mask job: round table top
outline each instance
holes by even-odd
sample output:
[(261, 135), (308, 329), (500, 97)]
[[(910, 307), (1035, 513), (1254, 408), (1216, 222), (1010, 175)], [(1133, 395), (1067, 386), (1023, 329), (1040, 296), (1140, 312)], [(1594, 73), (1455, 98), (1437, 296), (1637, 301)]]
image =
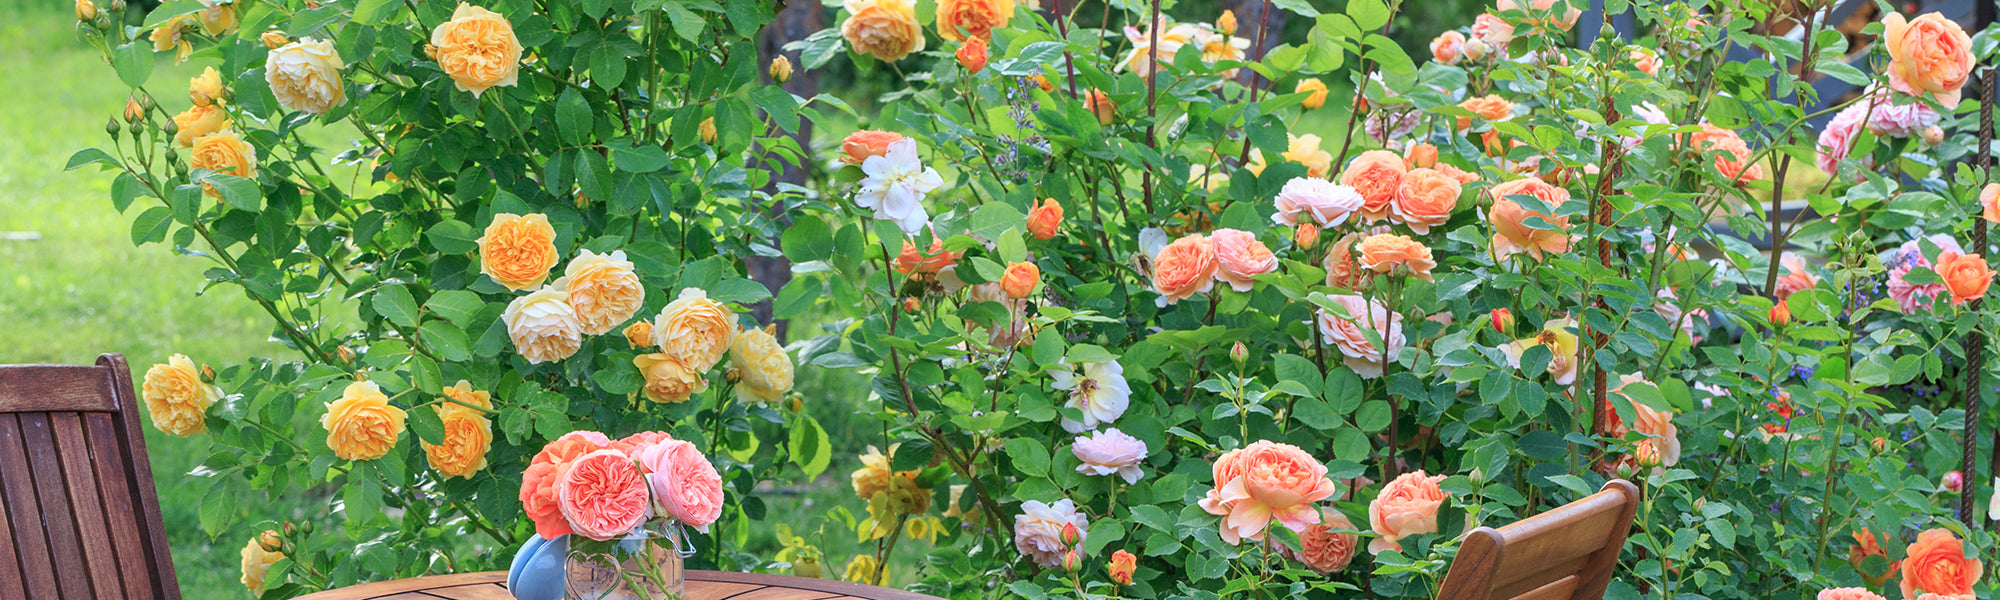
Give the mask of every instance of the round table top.
[[(685, 575), (687, 600), (936, 600), (932, 597), (906, 591), (830, 580), (752, 573), (687, 570)], [(486, 572), (431, 576), (364, 584), (306, 595), (297, 600), (513, 600), (513, 596), (505, 590), (506, 572)]]

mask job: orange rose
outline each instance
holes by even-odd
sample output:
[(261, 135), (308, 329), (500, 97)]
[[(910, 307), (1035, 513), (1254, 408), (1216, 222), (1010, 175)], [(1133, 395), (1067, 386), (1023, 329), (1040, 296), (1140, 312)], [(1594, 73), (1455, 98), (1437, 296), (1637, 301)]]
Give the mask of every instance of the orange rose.
[(1888, 68), (1890, 88), (1916, 96), (1929, 91), (1946, 109), (1955, 108), (1960, 99), (1961, 90), (1974, 63), (1970, 39), (1957, 23), (1943, 17), (1940, 13), (1932, 12), (1920, 16), (1913, 21), (1908, 21), (1900, 14), (1892, 13), (1883, 19), (1885, 44), (1892, 60)]
[(1900, 561), (1890, 561), (1882, 573), (1872, 574), (1862, 571), (1865, 559), (1872, 555), (1888, 558), (1886, 550), (1881, 546), (1881, 542), (1886, 541), (1886, 536), (1880, 537), (1864, 526), (1851, 534), (1856, 543), (1850, 549), (1848, 557), (1851, 564), (1869, 585), (1880, 587), (1899, 569)]
[[(435, 407), (444, 426), (445, 436), (443, 443), (436, 445), (422, 443), (430, 467), (446, 477), (461, 477), (469, 479), (488, 464), (486, 455), (493, 440), (490, 422), (483, 412), (453, 403), (442, 403)], [(469, 382), (462, 380), (454, 387), (443, 388), (443, 392), (449, 399), (489, 409), (488, 392), (471, 390)]]
[(1457, 204), (1463, 188), (1455, 178), (1428, 168), (1416, 168), (1405, 174), (1400, 190), (1391, 204), (1391, 213), (1395, 220), (1405, 223), (1418, 234), (1427, 234), (1431, 227), (1441, 225), (1448, 221)]
[(1377, 554), (1386, 550), (1401, 550), (1399, 540), (1414, 534), (1438, 532), (1438, 512), (1448, 495), (1438, 487), (1445, 477), (1441, 475), (1429, 476), (1422, 470), (1403, 474), (1387, 484), (1369, 506), (1369, 517), (1372, 528), (1380, 537), (1370, 543), (1369, 550)]
[(1982, 218), (1993, 223), (2000, 223), (2000, 183), (1989, 183), (1981, 189), (1978, 199), (1982, 210)]
[(961, 41), (968, 38), (989, 39), (993, 29), (1006, 27), (1015, 9), (1015, 0), (940, 0), (936, 13), (936, 23), (940, 37), (950, 41)]
[(1981, 579), (1982, 563), (1978, 559), (1966, 557), (1963, 542), (1946, 529), (1935, 528), (1921, 532), (1913, 543), (1908, 546), (1905, 559), (1901, 561), (1901, 575), (1900, 588), (1904, 598), (1916, 598), (1915, 591), (1920, 589), (1924, 592), (1969, 598), (1973, 595), (1973, 584)]
[(711, 369), (730, 348), (738, 328), (736, 315), (726, 306), (708, 298), (706, 291), (696, 288), (684, 288), (678, 298), (664, 307), (654, 321), (654, 340), (662, 352), (698, 374)]
[(1387, 150), (1371, 150), (1358, 155), (1340, 175), (1339, 183), (1354, 188), (1363, 198), (1365, 202), (1360, 212), (1371, 221), (1388, 218), (1391, 205), (1402, 188), (1407, 169), (1402, 158)]
[(1430, 272), (1436, 265), (1428, 247), (1406, 236), (1391, 234), (1379, 234), (1366, 237), (1355, 245), (1355, 250), (1360, 256), (1360, 267), (1381, 274), (1391, 273), (1398, 266), (1406, 268), (1410, 274), (1427, 281), (1432, 279)]
[(906, 240), (902, 249), (894, 263), (894, 269), (906, 275), (923, 274), (934, 274), (954, 264), (963, 253), (946, 251), (941, 239), (935, 239), (927, 252), (920, 252), (910, 241)]
[[(1568, 217), (1555, 217), (1547, 213), (1527, 209), (1507, 197), (1514, 195), (1527, 195), (1536, 197), (1553, 209), (1568, 201), (1570, 195), (1566, 189), (1553, 186), (1538, 179), (1525, 178), (1507, 181), (1494, 186), (1488, 191), (1494, 201), (1488, 212), (1488, 217), (1495, 231), (1492, 242), (1495, 253), (1502, 257), (1525, 251), (1539, 260), (1544, 252), (1567, 253), (1571, 241), (1568, 232)], [(1530, 217), (1537, 217), (1555, 229), (1534, 229), (1523, 222)]]
[(1301, 106), (1307, 110), (1314, 110), (1322, 107), (1327, 99), (1329, 91), (1325, 83), (1317, 78), (1308, 78), (1298, 82), (1294, 93), (1309, 93), (1308, 97), (1301, 102)]
[(1213, 244), (1206, 236), (1195, 234), (1175, 240), (1160, 250), (1155, 259), (1154, 271), (1152, 275), (1154, 290), (1162, 296), (1155, 302), (1162, 307), (1172, 304), (1198, 293), (1205, 293), (1212, 289), (1218, 264)]
[(440, 24), (433, 31), (427, 53), (437, 61), (440, 68), (453, 79), (457, 88), (478, 96), (491, 87), (516, 85), (523, 49), (516, 37), (511, 23), (500, 14), (461, 2), (450, 20)]
[(1299, 224), (1295, 231), (1295, 235), (1294, 240), (1297, 247), (1304, 250), (1309, 250), (1315, 247), (1321, 230), (1309, 221), (1304, 221)]
[(845, 7), (850, 16), (841, 26), (842, 35), (854, 51), (869, 54), (880, 60), (894, 62), (925, 48), (925, 39), (915, 13), (914, 1), (908, 0), (846, 0)]
[[(1476, 114), (1487, 121), (1502, 121), (1508, 118), (1515, 105), (1510, 101), (1497, 95), (1491, 94), (1479, 97), (1469, 98), (1460, 103), (1458, 106)], [(1460, 116), (1458, 120), (1458, 128), (1462, 130), (1471, 127), (1471, 118)]]
[(1955, 305), (1962, 304), (1967, 301), (1983, 297), (1993, 280), (1993, 273), (1984, 258), (1945, 251), (1940, 255), (1934, 268), (1944, 281), (1944, 285), (1951, 295), (1951, 302)]
[(390, 405), (387, 398), (374, 382), (358, 381), (346, 387), (339, 399), (326, 405), (326, 413), (320, 422), (328, 433), (327, 445), (342, 460), (375, 460), (387, 455), (394, 446), (404, 427), (406, 413), (403, 409)]
[(986, 39), (981, 37), (967, 39), (956, 52), (955, 56), (962, 68), (971, 73), (976, 73), (982, 70), (987, 64), (989, 56)]
[(1108, 574), (1111, 580), (1121, 585), (1128, 585), (1132, 583), (1136, 567), (1136, 555), (1122, 549), (1114, 552), (1108, 567)]
[(1110, 126), (1115, 120), (1118, 106), (1110, 98), (1107, 93), (1100, 89), (1093, 88), (1084, 99), (1084, 106), (1086, 110), (1094, 114), (1101, 126)]
[(493, 278), (495, 282), (515, 291), (537, 287), (542, 284), (557, 261), (557, 250), (553, 242), (555, 233), (543, 214), (515, 215), (508, 212), (495, 215), (481, 238), (477, 240), (481, 261), (481, 272)]
[(1351, 233), (1344, 236), (1329, 249), (1323, 265), (1327, 273), (1326, 285), (1349, 290), (1356, 287), (1369, 275), (1361, 270), (1353, 253), (1353, 248), (1361, 237), (1359, 233)]
[(1704, 154), (1715, 152), (1714, 168), (1725, 177), (1740, 183), (1763, 178), (1763, 172), (1760, 165), (1746, 163), (1752, 153), (1746, 144), (1735, 131), (1721, 128), (1704, 122), (1700, 131), (1691, 134), (1690, 145), (1699, 152)]
[(1418, 168), (1429, 168), (1438, 163), (1438, 150), (1436, 146), (1426, 142), (1419, 142), (1410, 146), (1405, 157), (1406, 166), (1413, 169)]
[[(233, 130), (224, 130), (197, 138), (193, 144), (189, 163), (191, 167), (252, 179), (257, 177), (257, 161), (254, 147)], [(212, 186), (205, 186), (211, 196), (219, 195)]]
[(1063, 207), (1052, 198), (1039, 201), (1032, 207), (1027, 216), (1027, 230), (1036, 239), (1045, 241), (1053, 238), (1063, 221)]
[(1219, 267), (1216, 277), (1228, 283), (1235, 291), (1246, 292), (1253, 289), (1255, 275), (1275, 272), (1279, 264), (1266, 245), (1250, 232), (1224, 228), (1215, 230), (1210, 236)]
[(889, 144), (906, 138), (901, 134), (893, 132), (872, 130), (860, 130), (849, 135), (841, 144), (841, 150), (844, 155), (840, 160), (849, 165), (859, 166), (870, 156), (886, 156)]
[(1031, 262), (1016, 262), (1007, 266), (1000, 284), (1002, 290), (1009, 298), (1020, 299), (1031, 295), (1039, 284), (1040, 274), (1038, 267)]

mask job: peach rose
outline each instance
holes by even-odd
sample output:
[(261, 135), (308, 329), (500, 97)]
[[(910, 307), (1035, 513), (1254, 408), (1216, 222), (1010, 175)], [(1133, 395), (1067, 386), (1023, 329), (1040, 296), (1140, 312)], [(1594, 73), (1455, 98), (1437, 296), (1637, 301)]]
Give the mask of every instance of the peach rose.
[[(1344, 364), (1366, 380), (1381, 377), (1388, 362), (1392, 362), (1400, 353), (1407, 340), (1402, 330), (1402, 316), (1391, 312), (1381, 301), (1364, 299), (1361, 295), (1330, 295), (1331, 300), (1344, 308), (1348, 316), (1343, 317), (1324, 309), (1317, 311), (1317, 322), (1323, 342), (1338, 349), (1342, 355)], [(1380, 341), (1371, 341), (1364, 328), (1371, 329)]]
[(340, 398), (326, 405), (326, 413), (320, 421), (328, 434), (327, 443), (336, 456), (344, 460), (375, 460), (387, 455), (395, 445), (404, 428), (406, 413), (403, 409), (393, 406), (375, 383), (366, 381), (356, 381), (345, 388)]
[(553, 286), (568, 291), (570, 304), (582, 325), (582, 332), (587, 335), (603, 335), (631, 318), (644, 304), (645, 289), (622, 251), (614, 251), (607, 255), (584, 249), (566, 266), (565, 275)]
[(461, 1), (450, 20), (435, 26), (426, 51), (453, 80), (458, 89), (470, 92), (476, 97), (491, 87), (516, 85), (523, 50), (509, 21), (502, 15)]
[[(487, 454), (493, 438), (489, 419), (482, 412), (446, 402), (435, 407), (445, 429), (445, 437), (440, 445), (422, 444), (431, 467), (447, 478), (458, 477), (469, 479), (488, 465)], [(446, 388), (447, 396), (453, 395), (452, 388)], [(475, 392), (482, 399), (487, 392)]]
[(1936, 12), (1927, 13), (1910, 22), (1902, 14), (1892, 12), (1881, 21), (1884, 26), (1883, 38), (1891, 60), (1888, 70), (1890, 88), (1911, 95), (1934, 94), (1938, 103), (1948, 109), (1955, 108), (1961, 98), (1961, 90), (1974, 63), (1970, 39), (1957, 23)]
[(676, 300), (668, 304), (655, 319), (654, 340), (662, 351), (697, 373), (706, 372), (716, 364), (731, 345), (737, 328), (735, 315), (729, 308), (708, 298), (703, 290), (687, 287)]
[(1338, 490), (1327, 474), (1327, 468), (1305, 451), (1293, 445), (1260, 440), (1223, 457), (1231, 464), (1226, 467), (1219, 462), (1213, 469), (1220, 474), (1234, 476), (1215, 480), (1215, 487), (1201, 505), (1212, 514), (1224, 517), (1220, 534), (1223, 540), (1235, 545), (1245, 539), (1262, 540), (1271, 521), (1275, 520), (1297, 533), (1321, 521), (1320, 511), (1312, 503), (1329, 498)]
[(691, 369), (675, 357), (661, 353), (651, 353), (637, 356), (632, 360), (644, 378), (643, 394), (649, 399), (655, 402), (667, 403), (686, 401), (694, 394), (706, 391), (708, 382), (702, 371)]
[(1038, 267), (1030, 262), (1016, 262), (1008, 265), (1000, 282), (1001, 289), (1009, 298), (1018, 299), (1025, 298), (1033, 293), (1040, 283), (1040, 273)]
[(266, 64), (266, 81), (280, 106), (285, 109), (323, 115), (347, 101), (341, 74), (344, 63), (331, 42), (312, 38), (304, 38), (269, 52)]
[(180, 437), (186, 437), (206, 431), (205, 411), (223, 396), (220, 389), (203, 381), (198, 366), (184, 355), (173, 354), (166, 363), (153, 365), (146, 371), (142, 388), (142, 396), (155, 427), (166, 433)]
[[(1515, 104), (1498, 95), (1489, 94), (1484, 96), (1468, 98), (1460, 103), (1459, 107), (1474, 113), (1487, 121), (1506, 121), (1510, 116)], [(1459, 130), (1468, 129), (1471, 125), (1471, 117), (1460, 116), (1457, 121)]]
[(172, 117), (176, 130), (174, 137), (176, 143), (182, 147), (192, 147), (195, 139), (231, 128), (232, 124), (222, 106), (215, 104), (194, 106)]
[(1120, 585), (1128, 585), (1132, 583), (1136, 568), (1136, 555), (1121, 549), (1113, 553), (1107, 568), (1109, 578), (1114, 582)]
[(615, 450), (601, 448), (569, 463), (558, 476), (556, 487), (558, 508), (576, 533), (600, 541), (622, 537), (643, 523), (651, 514), (646, 474), (631, 457)]
[[(1331, 172), (1333, 156), (1330, 152), (1321, 148), (1322, 140), (1317, 135), (1309, 134), (1294, 136), (1288, 134), (1288, 149), (1282, 155), (1283, 160), (1298, 163), (1307, 167), (1309, 178), (1327, 179)], [(1250, 162), (1246, 168), (1256, 175), (1260, 175), (1266, 167), (1266, 161), (1260, 149), (1252, 148)]]
[(990, 38), (992, 30), (1006, 27), (1015, 11), (1015, 0), (939, 0), (935, 17), (939, 35), (946, 40), (956, 42), (971, 38), (985, 40)]
[(2000, 223), (2000, 183), (1989, 183), (1981, 189), (1978, 199), (1979, 203), (1982, 208), (1982, 218), (1993, 223)]
[(1963, 542), (1948, 530), (1939, 528), (1922, 531), (1907, 549), (1906, 556), (1901, 562), (1901, 574), (1900, 589), (1904, 598), (1916, 598), (1916, 589), (1929, 593), (1968, 598), (1973, 595), (1973, 584), (1981, 579), (1982, 561), (1966, 556)]
[(494, 281), (511, 290), (520, 291), (541, 285), (558, 259), (557, 250), (553, 242), (555, 233), (544, 214), (517, 215), (509, 213), (495, 214), (483, 236), (476, 240), (479, 247), (482, 273), (492, 277)]
[(1874, 574), (1862, 571), (1866, 557), (1873, 555), (1888, 559), (1888, 554), (1881, 544), (1887, 540), (1886, 536), (1879, 536), (1863, 526), (1851, 534), (1856, 543), (1851, 546), (1848, 557), (1851, 564), (1869, 585), (1879, 587), (1892, 577), (1900, 567), (1900, 561), (1890, 561), (1882, 572)]
[(271, 566), (287, 556), (279, 551), (282, 541), (277, 532), (272, 530), (266, 530), (250, 540), (240, 552), (240, 583), (254, 594), (261, 593), (266, 584), (265, 578)]
[(842, 162), (859, 167), (870, 156), (887, 156), (889, 144), (906, 138), (901, 134), (893, 132), (873, 130), (859, 130), (846, 137), (841, 144)]
[(1218, 265), (1217, 278), (1227, 283), (1236, 291), (1247, 292), (1254, 288), (1254, 276), (1277, 271), (1278, 262), (1267, 246), (1251, 233), (1239, 230), (1225, 228), (1216, 230), (1209, 235)]
[(925, 38), (916, 16), (914, 3), (910, 0), (846, 0), (844, 6), (850, 17), (841, 26), (842, 35), (854, 51), (871, 55), (886, 62), (895, 62), (913, 53), (922, 51), (925, 46)]
[(1363, 153), (1355, 158), (1340, 175), (1339, 183), (1354, 188), (1366, 201), (1359, 212), (1370, 221), (1382, 220), (1389, 216), (1390, 206), (1400, 191), (1407, 168), (1402, 158), (1388, 150), (1372, 150)]
[(1369, 517), (1372, 528), (1380, 537), (1370, 543), (1369, 551), (1376, 554), (1389, 550), (1401, 551), (1400, 540), (1415, 534), (1434, 533), (1438, 531), (1438, 512), (1447, 496), (1438, 486), (1446, 477), (1442, 475), (1430, 476), (1421, 470), (1405, 473), (1388, 483), (1369, 505)]
[(561, 472), (574, 460), (590, 453), (607, 448), (613, 442), (601, 433), (588, 431), (574, 431), (549, 443), (533, 457), (529, 466), (523, 473), (522, 486), (519, 497), (525, 512), (534, 523), (538, 534), (547, 540), (572, 533), (569, 522), (563, 516), (557, 502), (557, 485)]
[(988, 62), (989, 58), (988, 44), (985, 38), (974, 37), (965, 41), (955, 53), (956, 58), (961, 67), (969, 73), (976, 73), (984, 69)]
[(642, 348), (652, 345), (653, 329), (651, 321), (641, 320), (632, 323), (624, 329), (623, 333), (632, 349)]
[(1093, 114), (1101, 126), (1108, 126), (1115, 122), (1118, 106), (1105, 91), (1093, 87), (1084, 98), (1084, 109)]
[[(1403, 179), (1402, 184), (1390, 207), (1393, 218), (1406, 224), (1418, 234), (1427, 234), (1431, 227), (1442, 225), (1449, 220), (1462, 192), (1462, 185), (1454, 178), (1429, 168), (1417, 168), (1409, 171)], [(1434, 147), (1431, 151), (1434, 162), (1435, 152)]]
[(1357, 233), (1351, 233), (1344, 236), (1330, 248), (1322, 264), (1327, 273), (1326, 285), (1343, 289), (1354, 289), (1370, 274), (1360, 269), (1358, 262), (1353, 253), (1353, 248), (1362, 236)]
[(1659, 58), (1652, 50), (1641, 48), (1634, 48), (1628, 54), (1629, 58), (1634, 62), (1635, 68), (1649, 76), (1656, 76), (1659, 65)]
[(1203, 235), (1195, 234), (1175, 240), (1162, 249), (1154, 259), (1153, 288), (1161, 296), (1156, 302), (1161, 307), (1178, 302), (1198, 293), (1206, 293), (1212, 289), (1219, 266), (1213, 242)]
[(1502, 59), (1509, 55), (1508, 48), (1515, 35), (1515, 29), (1513, 25), (1491, 13), (1484, 13), (1475, 17), (1474, 23), (1470, 29), (1473, 39), (1479, 42), (1484, 51), (1498, 54)]
[(1974, 299), (1982, 298), (1994, 279), (1993, 272), (1983, 258), (1946, 251), (1941, 253), (1935, 267), (1936, 272), (1942, 277), (1946, 290), (1950, 293), (1952, 304), (1959, 305)]
[(1315, 572), (1324, 575), (1344, 570), (1348, 567), (1356, 553), (1359, 537), (1353, 533), (1345, 533), (1338, 530), (1352, 530), (1356, 527), (1347, 516), (1336, 508), (1330, 506), (1321, 508), (1321, 522), (1300, 533), (1300, 550), (1297, 557), (1299, 561)]
[(936, 274), (953, 265), (962, 256), (963, 252), (950, 252), (945, 249), (942, 239), (934, 238), (928, 251), (920, 251), (910, 240), (905, 240), (903, 248), (894, 262), (894, 269), (906, 275), (925, 274)]
[(212, 67), (205, 67), (201, 74), (190, 79), (189, 90), (190, 98), (196, 106), (209, 106), (223, 99), (226, 89), (221, 82), (219, 72)]
[(642, 452), (653, 446), (676, 440), (670, 434), (660, 431), (641, 431), (611, 442), (607, 446), (637, 460)]
[(1528, 13), (1529, 18), (1522, 22), (1528, 24), (1542, 26), (1551, 26), (1566, 31), (1573, 27), (1581, 15), (1581, 9), (1571, 6), (1561, 15), (1554, 14), (1555, 0), (1532, 0), (1527, 7), (1522, 6), (1515, 0), (1497, 0), (1496, 8), (1500, 12), (1521, 11)]
[(1752, 152), (1735, 131), (1721, 128), (1704, 122), (1700, 131), (1690, 134), (1690, 145), (1702, 154), (1715, 153), (1714, 168), (1723, 176), (1740, 184), (1752, 180), (1762, 179), (1763, 173), (1761, 165), (1747, 164)]
[[(1637, 443), (1634, 456), (1641, 465), (1670, 467), (1677, 464), (1682, 451), (1677, 428), (1672, 422), (1673, 412), (1658, 410), (1633, 400), (1636, 422), (1632, 430), (1650, 437)], [(1628, 381), (1619, 385), (1620, 389), (1633, 382)]]
[[(255, 148), (235, 131), (223, 130), (196, 138), (193, 143), (189, 163), (192, 168), (200, 169), (252, 179), (257, 178), (257, 161)], [(217, 195), (213, 188), (208, 187), (209, 195)]]
[[(1539, 260), (1544, 252), (1563, 253), (1568, 251), (1571, 241), (1568, 231), (1569, 224), (1568, 217), (1555, 217), (1547, 213), (1527, 209), (1508, 197), (1516, 195), (1528, 195), (1539, 199), (1551, 209), (1556, 209), (1569, 200), (1569, 192), (1565, 189), (1551, 185), (1538, 179), (1528, 178), (1507, 181), (1493, 186), (1488, 192), (1493, 201), (1487, 216), (1495, 231), (1492, 241), (1494, 251), (1500, 258), (1524, 251)], [(1524, 222), (1530, 217), (1537, 217), (1555, 229), (1534, 229)]]
[(1291, 226), (1313, 224), (1324, 227), (1333, 227), (1344, 223), (1366, 205), (1366, 199), (1352, 187), (1338, 184), (1317, 177), (1298, 177), (1287, 181), (1274, 200), (1278, 211), (1272, 217), (1276, 224)]
[(1802, 290), (1809, 289), (1817, 286), (1819, 279), (1811, 273), (1804, 259), (1795, 253), (1789, 253), (1780, 261), (1784, 272), (1778, 280), (1775, 292), (1777, 297), (1781, 302), (1792, 294)]
[(1079, 461), (1077, 472), (1087, 475), (1104, 476), (1117, 475), (1129, 484), (1134, 484), (1145, 475), (1140, 468), (1149, 450), (1143, 442), (1111, 426), (1088, 436), (1076, 437), (1071, 451)]
[(729, 353), (731, 368), (737, 375), (736, 396), (739, 402), (772, 404), (779, 402), (794, 388), (794, 366), (784, 348), (774, 337), (775, 325), (761, 329), (754, 328), (741, 330), (735, 336)]
[(1294, 93), (1306, 93), (1310, 95), (1300, 103), (1305, 110), (1315, 110), (1322, 107), (1326, 102), (1329, 92), (1327, 86), (1322, 80), (1315, 78), (1309, 78), (1298, 81)]
[(1481, 180), (1481, 176), (1477, 173), (1464, 171), (1448, 163), (1439, 162), (1429, 167), (1440, 173), (1456, 180), (1462, 185)]
[(1063, 221), (1063, 207), (1052, 198), (1047, 198), (1039, 201), (1033, 205), (1027, 215), (1026, 226), (1028, 232), (1037, 239), (1047, 241), (1055, 236)]
[(1822, 590), (1816, 595), (1817, 600), (1885, 600), (1882, 596), (1874, 593), (1865, 588), (1853, 587), (1845, 588), (1831, 588)]
[(1391, 273), (1399, 266), (1404, 267), (1412, 275), (1427, 281), (1433, 280), (1429, 272), (1436, 266), (1428, 247), (1406, 236), (1391, 234), (1379, 234), (1366, 237), (1356, 244), (1355, 252), (1359, 254), (1359, 267), (1381, 274)]
[(1429, 46), (1434, 62), (1449, 66), (1454, 66), (1460, 63), (1465, 57), (1465, 39), (1464, 35), (1454, 30), (1448, 30), (1438, 36), (1431, 41)]
[(720, 516), (724, 501), (724, 492), (720, 475), (707, 458), (690, 442), (673, 440), (655, 444), (642, 450), (638, 459), (648, 473), (661, 511), (675, 519), (704, 533)]
[(1429, 168), (1438, 163), (1438, 151), (1437, 147), (1427, 142), (1418, 142), (1409, 146), (1405, 156), (1405, 165), (1411, 169)]
[(582, 324), (569, 302), (567, 293), (558, 289), (545, 288), (517, 298), (509, 304), (501, 316), (518, 354), (532, 364), (560, 361), (568, 358), (579, 350), (582, 342)]
[(1052, 503), (1030, 500), (1021, 505), (1022, 514), (1015, 516), (1014, 539), (1017, 549), (1037, 564), (1045, 568), (1055, 568), (1061, 565), (1063, 555), (1070, 547), (1062, 540), (1064, 529), (1073, 530), (1079, 539), (1087, 535), (1087, 517), (1077, 510), (1073, 502), (1067, 498)]

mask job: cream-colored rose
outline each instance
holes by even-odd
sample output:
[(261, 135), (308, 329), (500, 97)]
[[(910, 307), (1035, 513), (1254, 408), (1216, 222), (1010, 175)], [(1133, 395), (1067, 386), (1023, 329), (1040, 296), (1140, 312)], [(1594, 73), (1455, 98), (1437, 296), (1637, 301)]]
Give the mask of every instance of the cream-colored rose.
[(735, 388), (738, 401), (743, 402), (778, 403), (792, 390), (794, 382), (794, 365), (782, 346), (774, 339), (775, 326), (762, 329), (746, 329), (737, 333), (730, 350), (730, 364), (740, 378)]
[(266, 530), (258, 536), (251, 539), (241, 551), (241, 570), (240, 583), (253, 593), (261, 593), (266, 584), (265, 579), (270, 567), (285, 556), (282, 552), (274, 550), (266, 550), (265, 545), (275, 549), (280, 547), (281, 541), (276, 531)]
[(198, 366), (184, 355), (176, 354), (170, 357), (167, 363), (154, 365), (146, 373), (142, 388), (142, 396), (155, 426), (164, 432), (181, 437), (187, 437), (205, 431), (205, 411), (223, 395), (218, 387), (202, 382)]
[(454, 80), (457, 88), (478, 96), (491, 87), (516, 85), (523, 48), (517, 40), (511, 23), (502, 15), (486, 9), (461, 2), (450, 20), (434, 28), (427, 52), (436, 59), (441, 69)]
[(707, 390), (708, 383), (702, 372), (693, 370), (672, 356), (659, 353), (636, 356), (633, 363), (640, 370), (645, 382), (643, 390), (646, 397), (656, 402), (668, 403), (686, 401), (694, 394)]
[(214, 104), (192, 106), (187, 110), (172, 117), (176, 129), (174, 136), (176, 143), (183, 148), (192, 147), (195, 139), (230, 128), (232, 124), (222, 106)]
[(603, 335), (630, 319), (644, 305), (645, 289), (622, 251), (614, 251), (609, 254), (598, 254), (585, 249), (566, 267), (565, 276), (554, 286), (568, 290), (570, 305), (583, 325), (582, 331), (588, 335)]
[(327, 432), (327, 445), (342, 460), (374, 460), (386, 456), (394, 447), (405, 426), (406, 412), (402, 409), (389, 404), (389, 399), (374, 382), (356, 381), (345, 388), (340, 398), (326, 405), (327, 412), (320, 421)]
[(703, 290), (688, 287), (682, 291), (679, 298), (665, 306), (654, 321), (654, 340), (663, 353), (674, 358), (697, 373), (706, 372), (716, 364), (730, 347), (737, 330), (735, 316), (729, 308), (708, 298)]
[(915, 4), (910, 0), (846, 0), (844, 7), (850, 16), (841, 26), (841, 33), (853, 51), (869, 54), (880, 60), (893, 62), (925, 49), (925, 38), (915, 12)]
[(206, 67), (200, 75), (190, 79), (189, 90), (191, 100), (198, 106), (207, 106), (215, 103), (223, 99), (225, 90), (220, 78), (220, 74), (212, 67)]
[(323, 115), (347, 101), (341, 74), (344, 65), (332, 42), (313, 38), (304, 38), (269, 52), (266, 64), (266, 81), (282, 108), (318, 115)]
[(558, 289), (545, 288), (518, 298), (509, 304), (502, 317), (518, 353), (531, 363), (553, 362), (566, 359), (579, 351), (582, 339), (582, 324), (569, 302), (567, 293)]

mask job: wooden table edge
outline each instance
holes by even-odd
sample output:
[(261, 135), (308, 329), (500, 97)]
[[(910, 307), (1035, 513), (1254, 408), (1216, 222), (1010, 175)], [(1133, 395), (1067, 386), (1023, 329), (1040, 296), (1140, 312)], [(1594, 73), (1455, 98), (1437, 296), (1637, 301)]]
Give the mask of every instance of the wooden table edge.
[[(757, 573), (687, 570), (686, 580), (746, 584), (815, 591), (876, 600), (935, 600), (934, 597), (908, 591), (839, 581)], [(502, 571), (438, 575), (360, 584), (302, 596), (295, 600), (362, 600), (409, 592), (470, 585), (489, 584), (504, 587), (507, 573)]]

